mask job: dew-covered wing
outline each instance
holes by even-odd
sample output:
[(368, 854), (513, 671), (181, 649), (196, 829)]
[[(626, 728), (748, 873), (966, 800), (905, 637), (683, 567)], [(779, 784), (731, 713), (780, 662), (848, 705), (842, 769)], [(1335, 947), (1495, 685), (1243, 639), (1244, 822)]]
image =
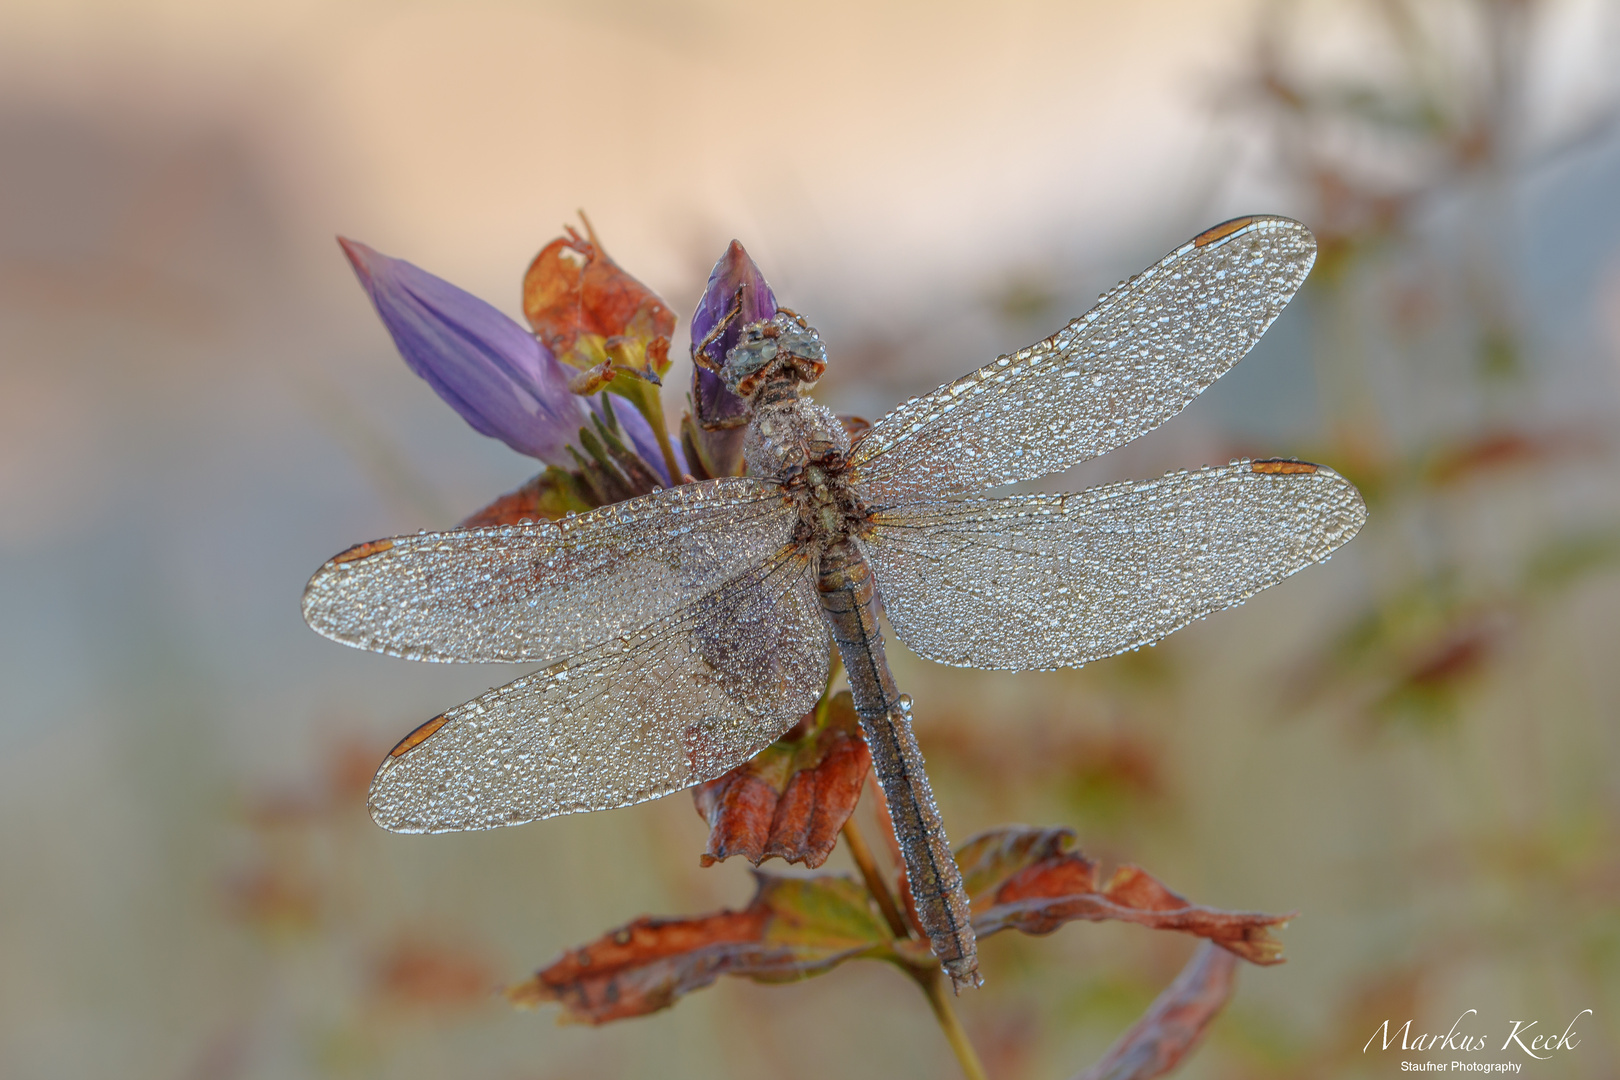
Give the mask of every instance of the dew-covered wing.
[(1247, 462), (1169, 475), (1153, 481), (1110, 484), (1067, 495), (1039, 495), (902, 504), (876, 515), (874, 533), (862, 541), (895, 632), (914, 652), (940, 663), (989, 669), (1034, 670), (1073, 667), (1156, 641), (1190, 622), (1240, 602), (1329, 554), (1353, 537), (1365, 520), (1365, 505), (1353, 485), (1325, 467), (1293, 462)]
[(410, 659), (444, 661), (554, 661), (606, 640), (641, 628), (780, 549), (790, 539), (795, 515), (776, 485), (749, 478), (723, 478), (669, 489), (562, 520), (419, 534), (358, 545), (328, 561), (312, 578), (303, 596), (303, 616), (315, 631), (345, 644)]
[(856, 482), (876, 507), (938, 493), (978, 490), (1061, 471), (1132, 440), (1175, 415), (1249, 351), (1305, 280), (1315, 258), (1315, 239), (1302, 224), (1279, 217), (1251, 217), (1216, 226), (1169, 254), (1161, 262), (1103, 295), (1095, 307), (1051, 337), (904, 404), (877, 422), (851, 451)]
[(373, 818), (386, 829), (408, 832), (435, 832), (493, 828), (564, 814), (623, 806), (663, 796), (723, 774), (769, 745), (812, 707), (827, 683), (829, 647), (805, 553), (789, 546), (634, 634), (594, 648), (497, 689), (431, 720), (401, 742), (379, 768), (368, 801)]

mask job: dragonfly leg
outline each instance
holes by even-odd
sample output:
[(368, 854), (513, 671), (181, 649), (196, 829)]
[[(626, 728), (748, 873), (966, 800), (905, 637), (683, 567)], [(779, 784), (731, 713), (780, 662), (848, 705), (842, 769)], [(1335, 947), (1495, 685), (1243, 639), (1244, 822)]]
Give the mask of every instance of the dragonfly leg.
[(708, 352), (709, 346), (718, 340), (738, 317), (740, 313), (743, 293), (747, 284), (738, 284), (731, 303), (723, 317), (701, 341), (692, 346), (691, 355), (695, 364), (718, 374), (724, 357), (717, 361)]

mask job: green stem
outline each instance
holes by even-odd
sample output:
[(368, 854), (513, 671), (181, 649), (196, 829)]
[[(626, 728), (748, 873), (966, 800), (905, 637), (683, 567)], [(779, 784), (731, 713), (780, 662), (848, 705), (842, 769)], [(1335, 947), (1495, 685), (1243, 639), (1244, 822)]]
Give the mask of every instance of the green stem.
[(894, 897), (878, 870), (870, 849), (852, 819), (847, 820), (842, 828), (843, 837), (869, 891), (873, 897), (895, 937), (902, 939), (910, 937), (910, 931)]
[(956, 1015), (949, 996), (945, 989), (945, 982), (941, 970), (936, 966), (925, 973), (913, 969), (912, 974), (922, 989), (950, 1046), (960, 1065), (967, 1080), (988, 1080), (988, 1076), (976, 1052)]
[[(908, 961), (902, 966), (923, 991), (950, 1046), (968, 1080), (988, 1080), (984, 1067), (956, 1015), (949, 996), (945, 992), (945, 982), (938, 963), (920, 967)], [(867, 887), (896, 938), (905, 939), (912, 937), (912, 933), (892, 893), (880, 873), (871, 852), (853, 819), (848, 819), (842, 828), (842, 835)]]
[[(921, 967), (909, 960), (902, 963), (903, 968), (921, 988), (967, 1080), (988, 1080), (988, 1076), (973, 1046), (955, 1013), (950, 997), (945, 993), (943, 972), (936, 962)], [(894, 896), (881, 874), (860, 830), (851, 817), (844, 824), (841, 831), (847, 847), (867, 887), (896, 938), (904, 940), (913, 936), (908, 920), (904, 917)]]
[(670, 479), (671, 487), (681, 484), (681, 471), (678, 467), (665, 421), (660, 395), (655, 392), (646, 395), (649, 403), (646, 413), (647, 418), (658, 442)]

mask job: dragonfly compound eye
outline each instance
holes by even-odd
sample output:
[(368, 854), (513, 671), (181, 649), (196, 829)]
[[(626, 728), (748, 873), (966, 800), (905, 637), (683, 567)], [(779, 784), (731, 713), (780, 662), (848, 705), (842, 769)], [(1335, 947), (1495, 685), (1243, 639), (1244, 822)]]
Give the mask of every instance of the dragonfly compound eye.
[(787, 314), (777, 314), (772, 319), (750, 324), (744, 328), (738, 342), (727, 352), (721, 371), (729, 390), (747, 395), (741, 384), (762, 373), (773, 361), (802, 361), (794, 367), (810, 366), (818, 372), (826, 363), (825, 347), (815, 330), (801, 325)]

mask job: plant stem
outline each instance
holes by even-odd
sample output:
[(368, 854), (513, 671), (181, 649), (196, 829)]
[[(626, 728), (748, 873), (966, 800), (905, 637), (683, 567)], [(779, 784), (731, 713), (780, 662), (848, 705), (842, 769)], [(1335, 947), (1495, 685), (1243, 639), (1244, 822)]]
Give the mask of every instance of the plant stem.
[(645, 395), (648, 400), (648, 407), (644, 414), (648, 420), (659, 446), (670, 480), (670, 486), (680, 485), (681, 476), (667, 429), (659, 393), (656, 389)]
[[(943, 975), (937, 963), (920, 966), (908, 960), (901, 965), (923, 991), (950, 1046), (968, 1080), (988, 1080), (984, 1067), (956, 1015), (950, 999), (945, 990)], [(910, 926), (879, 870), (860, 830), (850, 817), (842, 827), (842, 835), (868, 889), (897, 939), (907, 939), (913, 936)]]
[(847, 820), (842, 828), (843, 837), (869, 891), (873, 897), (895, 937), (903, 939), (912, 935), (893, 895), (879, 872), (871, 852), (859, 830), (852, 819)]
[(968, 1080), (989, 1080), (984, 1067), (956, 1015), (941, 972), (937, 966), (925, 973), (912, 969), (912, 974), (922, 989), (951, 1048)]

